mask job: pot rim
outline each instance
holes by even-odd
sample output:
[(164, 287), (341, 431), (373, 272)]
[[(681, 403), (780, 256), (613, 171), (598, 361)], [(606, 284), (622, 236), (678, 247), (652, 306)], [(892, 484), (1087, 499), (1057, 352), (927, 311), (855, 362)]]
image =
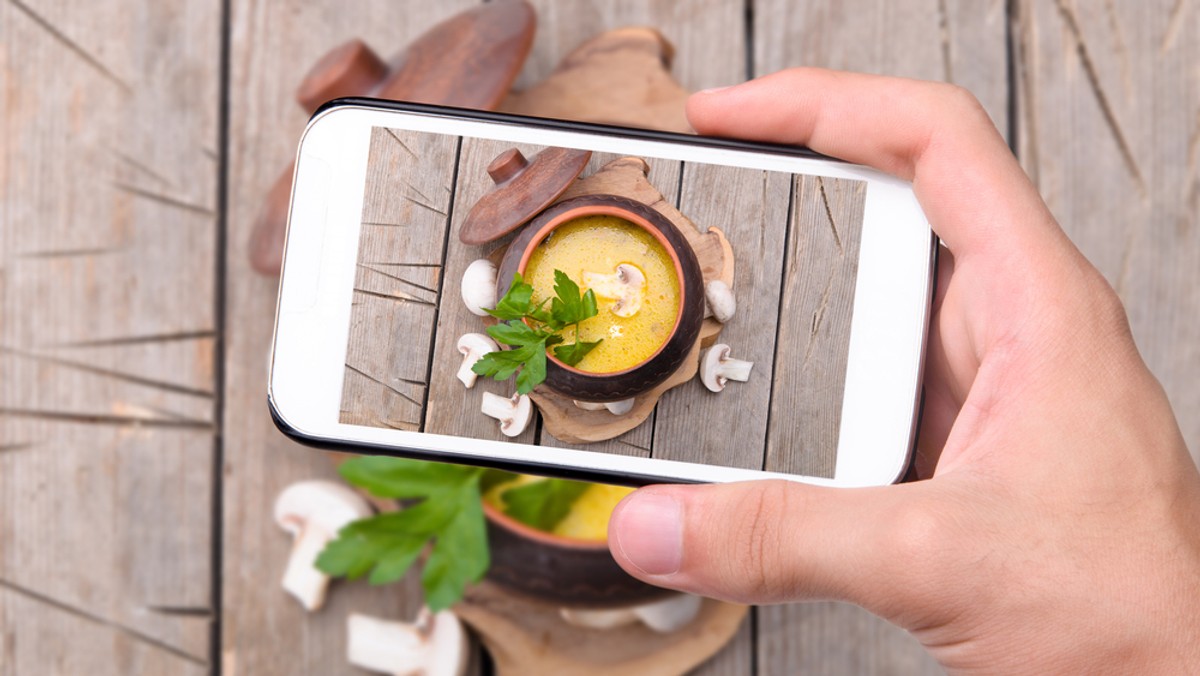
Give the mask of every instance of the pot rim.
[(521, 537), (533, 540), (545, 545), (569, 549), (596, 551), (608, 551), (607, 540), (577, 538), (546, 532), (523, 523), (505, 514), (486, 500), (481, 500), (483, 510), (486, 518), (501, 527)]
[[(523, 251), (517, 265), (517, 272), (524, 276), (528, 262), (537, 246), (555, 229), (574, 220), (587, 216), (600, 215), (615, 216), (636, 226), (653, 236), (670, 257), (676, 274), (678, 289), (678, 296), (675, 321), (670, 331), (653, 353), (638, 363), (619, 371), (601, 372), (586, 371), (566, 364), (547, 351), (547, 359), (563, 370), (586, 377), (607, 378), (625, 375), (643, 367), (659, 356), (678, 331), (683, 319), (686, 302), (686, 289), (683, 266), (678, 253), (659, 228), (642, 216), (617, 205), (598, 203), (575, 206), (553, 217), (538, 230)], [(663, 220), (673, 227), (666, 218), (662, 215)]]

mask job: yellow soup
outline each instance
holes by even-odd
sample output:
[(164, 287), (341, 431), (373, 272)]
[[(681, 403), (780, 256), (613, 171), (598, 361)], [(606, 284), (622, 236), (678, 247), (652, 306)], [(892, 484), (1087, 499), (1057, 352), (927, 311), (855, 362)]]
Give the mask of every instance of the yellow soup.
[[(586, 540), (603, 541), (607, 539), (607, 527), (610, 516), (618, 503), (635, 489), (627, 487), (602, 484), (591, 484), (572, 505), (568, 513), (554, 528), (552, 532), (556, 535)], [(515, 480), (495, 486), (484, 495), (483, 500), (502, 512), (505, 507), (502, 494), (509, 489), (544, 479), (528, 475), (521, 475)]]
[[(562, 270), (586, 292), (590, 287), (597, 296), (598, 315), (580, 324), (581, 339), (585, 341), (603, 340), (575, 366), (580, 370), (596, 373), (611, 373), (633, 367), (651, 357), (669, 337), (677, 319), (679, 300), (679, 286), (672, 258), (657, 239), (643, 229), (616, 216), (596, 215), (575, 219), (556, 228), (533, 251), (526, 267), (525, 279), (533, 287), (535, 302), (554, 296), (554, 269)], [(574, 330), (568, 329), (563, 336), (568, 343), (575, 339)]]

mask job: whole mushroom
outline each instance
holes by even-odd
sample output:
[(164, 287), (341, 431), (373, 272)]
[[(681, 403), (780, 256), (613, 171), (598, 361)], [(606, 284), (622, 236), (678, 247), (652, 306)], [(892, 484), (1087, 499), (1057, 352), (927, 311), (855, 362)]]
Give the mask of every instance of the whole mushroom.
[(727, 381), (732, 380), (743, 382), (747, 381), (754, 363), (752, 362), (734, 359), (730, 357), (731, 348), (725, 344), (715, 344), (707, 352), (701, 362), (700, 370), (702, 383), (712, 392), (721, 392), (724, 388)]
[(274, 507), (274, 517), (277, 524), (294, 536), (294, 542), (282, 582), (283, 588), (297, 598), (307, 610), (312, 611), (321, 608), (330, 578), (315, 567), (315, 561), (328, 542), (335, 538), (339, 530), (346, 525), (371, 514), (371, 507), (359, 494), (344, 486), (330, 481), (312, 480), (292, 484), (277, 497)]
[(695, 619), (701, 607), (702, 599), (695, 595), (682, 593), (673, 595), (663, 600), (625, 608), (596, 610), (564, 608), (560, 609), (560, 615), (570, 624), (581, 627), (605, 630), (620, 627), (639, 621), (655, 632), (666, 634), (679, 630)]
[(472, 369), (475, 363), (486, 354), (496, 351), (500, 348), (489, 336), (478, 333), (468, 333), (460, 337), (457, 342), (456, 347), (463, 356), (463, 360), (457, 375), (459, 379), (468, 389), (472, 388), (477, 379), (477, 375)]
[(515, 394), (510, 398), (484, 391), (481, 409), (484, 414), (500, 421), (500, 430), (505, 436), (514, 437), (522, 433), (532, 418), (532, 404), (530, 399), (527, 395)]
[(706, 317), (710, 316), (723, 324), (728, 322), (734, 315), (736, 311), (736, 301), (731, 289), (726, 283), (718, 279), (710, 281), (705, 285), (705, 301)]
[(467, 268), (462, 278), (460, 292), (465, 305), (471, 313), (481, 317), (489, 315), (485, 310), (495, 308), (497, 301), (496, 293), (497, 275), (496, 265), (488, 259), (479, 259), (472, 262)]
[(435, 614), (423, 607), (414, 623), (390, 621), (355, 613), (347, 617), (348, 642), (347, 657), (351, 664), (368, 670), (400, 676), (463, 676), (469, 664), (469, 638), (460, 621), (451, 611), (444, 610)]

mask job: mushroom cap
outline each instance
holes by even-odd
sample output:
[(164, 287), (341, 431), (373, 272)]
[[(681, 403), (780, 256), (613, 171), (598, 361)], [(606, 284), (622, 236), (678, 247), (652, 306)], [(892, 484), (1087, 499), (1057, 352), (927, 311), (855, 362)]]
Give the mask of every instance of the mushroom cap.
[(483, 413), (500, 421), (500, 430), (505, 436), (514, 437), (524, 431), (532, 417), (532, 403), (528, 395), (515, 394), (511, 397), (505, 397), (488, 392), (483, 392), (481, 408)]
[(532, 403), (530, 397), (526, 395), (516, 395), (514, 403), (514, 410), (510, 421), (501, 421), (501, 431), (507, 436), (517, 436), (527, 427), (532, 417)]
[(633, 409), (636, 399), (632, 397), (627, 399), (606, 403), (604, 406), (610, 413), (616, 416), (624, 415), (628, 413)]
[(456, 346), (460, 353), (464, 355), (471, 353), (482, 355), (499, 350), (499, 348), (495, 341), (485, 334), (477, 333), (469, 333), (461, 335), (458, 340)]
[(700, 368), (701, 380), (707, 389), (713, 392), (721, 392), (725, 386), (725, 379), (718, 376), (722, 360), (727, 358), (731, 350), (727, 344), (714, 344), (705, 354), (702, 360)]
[(708, 282), (705, 286), (705, 296), (713, 317), (719, 322), (723, 324), (729, 321), (734, 315), (736, 311), (736, 301), (731, 289), (724, 281), (718, 279)]
[(494, 308), (497, 302), (496, 289), (497, 282), (496, 278), (497, 272), (496, 265), (488, 259), (477, 259), (470, 264), (464, 272), (460, 288), (462, 298), (466, 306), (471, 313), (481, 317), (489, 314), (484, 310)]
[(290, 484), (277, 498), (274, 505), (274, 519), (279, 526), (294, 535), (299, 533), (311, 524), (318, 524), (332, 535), (346, 524), (371, 514), (371, 507), (362, 496), (342, 484), (324, 480), (310, 480)]

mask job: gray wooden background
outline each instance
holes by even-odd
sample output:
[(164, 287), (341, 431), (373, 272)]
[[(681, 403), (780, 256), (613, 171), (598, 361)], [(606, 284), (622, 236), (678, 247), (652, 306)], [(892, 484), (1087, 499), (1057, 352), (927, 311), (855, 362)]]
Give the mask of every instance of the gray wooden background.
[[(402, 617), (417, 609), (411, 581), (384, 595), (363, 585), (338, 585), (323, 612), (309, 616), (276, 588), (289, 543), (271, 521), (271, 503), (280, 488), (297, 479), (333, 475), (326, 457), (291, 445), (274, 430), (265, 412), (264, 379), (276, 284), (250, 271), (246, 243), (263, 195), (293, 151), (305, 118), (290, 98), (299, 77), (325, 49), (356, 35), (387, 53), (472, 1), (362, 0), (162, 0), (155, 3), (9, 0), (0, 4), (0, 496), (0, 674), (331, 674), (352, 672), (344, 660), (344, 618), (349, 609)], [(689, 89), (721, 85), (791, 65), (820, 65), (952, 81), (971, 89), (982, 101), (1067, 230), (1122, 295), (1143, 355), (1166, 387), (1192, 452), (1200, 451), (1200, 176), (1200, 8), (1187, 0), (668, 0), (603, 2), (537, 0), (540, 30), (521, 84), (536, 82), (574, 45), (602, 28), (640, 22), (659, 27), (677, 46), (675, 73)], [(703, 674), (924, 673), (932, 665), (910, 639), (852, 607), (827, 603), (761, 608)]]

